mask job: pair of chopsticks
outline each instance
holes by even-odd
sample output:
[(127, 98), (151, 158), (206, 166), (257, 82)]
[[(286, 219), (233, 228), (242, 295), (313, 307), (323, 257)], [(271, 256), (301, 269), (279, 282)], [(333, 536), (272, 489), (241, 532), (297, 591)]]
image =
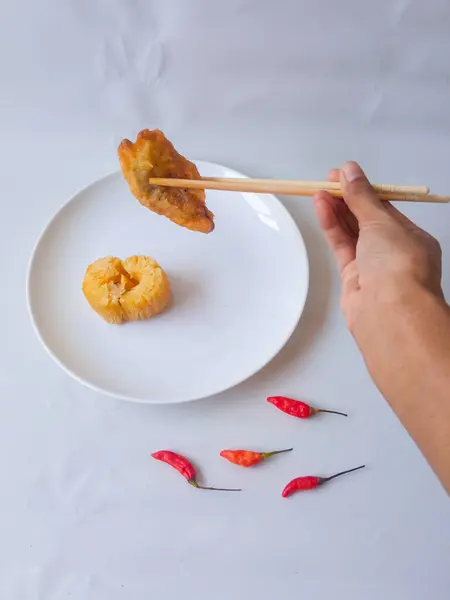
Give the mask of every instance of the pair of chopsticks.
[[(198, 180), (190, 179), (160, 178), (150, 178), (149, 183), (153, 185), (191, 189), (218, 190), (289, 195), (311, 196), (322, 189), (337, 197), (342, 197), (342, 192), (339, 183), (323, 181), (283, 180), (265, 179), (225, 178), (203, 177)], [(424, 186), (411, 186), (384, 184), (372, 184), (374, 189), (379, 193), (381, 200), (388, 201), (424, 202), (429, 203), (450, 203), (450, 196), (429, 195), (429, 188)]]

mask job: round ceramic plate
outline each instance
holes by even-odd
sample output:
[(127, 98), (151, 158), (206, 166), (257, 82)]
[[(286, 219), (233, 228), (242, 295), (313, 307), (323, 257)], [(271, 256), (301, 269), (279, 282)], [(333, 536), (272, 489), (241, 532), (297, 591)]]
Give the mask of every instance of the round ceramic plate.
[[(209, 236), (182, 228), (141, 206), (131, 194), (120, 172), (101, 178), (77, 194), (63, 206), (50, 222), (38, 242), (31, 260), (27, 286), (28, 304), (32, 320), (41, 342), (59, 365), (80, 382), (98, 391), (124, 399), (152, 403), (177, 403), (213, 395), (241, 382), (262, 368), (278, 353), (294, 331), (304, 306), (308, 287), (308, 263), (304, 242), (291, 216), (274, 196), (232, 192), (207, 191), (207, 205), (215, 214), (216, 229)], [(98, 258), (113, 255), (123, 259), (136, 254), (150, 255), (166, 270), (172, 285), (173, 303), (168, 309), (153, 319), (116, 325), (107, 324), (90, 308), (80, 289), (87, 266)], [(212, 163), (197, 162), (202, 176), (245, 177), (235, 171)]]

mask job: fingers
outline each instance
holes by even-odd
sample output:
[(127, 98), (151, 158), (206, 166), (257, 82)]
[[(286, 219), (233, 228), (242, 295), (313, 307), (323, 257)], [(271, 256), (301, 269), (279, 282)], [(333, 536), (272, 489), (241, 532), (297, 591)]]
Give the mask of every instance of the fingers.
[(342, 201), (335, 198), (325, 191), (321, 191), (314, 195), (314, 202), (317, 218), (329, 245), (334, 255), (341, 274), (351, 261), (355, 260), (356, 254), (356, 237), (352, 235), (343, 217), (338, 205)]
[[(335, 198), (334, 206), (344, 221), (345, 227), (348, 232), (353, 236), (358, 237), (359, 233), (359, 229), (358, 222), (355, 216), (351, 212), (345, 202), (342, 198)], [(340, 183), (340, 169), (335, 168), (329, 171), (327, 176), (327, 180), (334, 183)]]
[(327, 179), (330, 182), (336, 182), (334, 183), (340, 182), (340, 169), (332, 169), (328, 172)]
[[(418, 227), (407, 217), (396, 208), (389, 202), (383, 202), (382, 207), (388, 214), (392, 216), (400, 223), (405, 226), (409, 229), (418, 229)], [(340, 182), (340, 169), (333, 169), (328, 172), (327, 180), (331, 182)]]
[(379, 195), (375, 192), (360, 166), (355, 162), (350, 161), (343, 164), (339, 172), (341, 187), (345, 202), (358, 221), (360, 225), (379, 220), (386, 216)]

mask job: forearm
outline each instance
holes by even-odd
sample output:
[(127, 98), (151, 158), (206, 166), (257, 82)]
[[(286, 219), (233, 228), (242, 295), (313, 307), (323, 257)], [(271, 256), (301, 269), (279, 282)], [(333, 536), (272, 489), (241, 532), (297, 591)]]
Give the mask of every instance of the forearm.
[(378, 299), (369, 304), (370, 312), (354, 324), (353, 332), (364, 357), (372, 378), (403, 424), (420, 448), (446, 489), (450, 494), (450, 309), (445, 301), (418, 286), (384, 302)]

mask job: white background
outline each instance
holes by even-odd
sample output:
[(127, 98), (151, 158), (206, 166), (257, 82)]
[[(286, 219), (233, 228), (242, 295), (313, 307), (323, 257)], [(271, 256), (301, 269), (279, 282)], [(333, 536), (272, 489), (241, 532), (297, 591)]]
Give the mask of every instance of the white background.
[[(306, 239), (311, 262), (311, 290), (300, 326), (283, 352), (258, 376), (219, 397), (179, 407), (156, 407), (127, 404), (97, 395), (68, 378), (46, 355), (31, 330), (25, 307), (25, 272), (32, 247), (51, 214), (76, 190), (117, 166), (116, 147), (122, 137), (133, 137), (141, 127), (161, 127), (186, 156), (220, 162), (257, 177), (322, 178), (328, 169), (351, 157), (361, 161), (374, 181), (430, 185), (434, 191), (450, 193), (450, 6), (446, 0), (314, 0), (164, 0), (158, 1), (116, 0), (3, 0), (0, 6), (0, 150), (1, 170), (2, 342), (0, 352), (0, 597), (9, 600), (129, 600), (191, 598), (344, 598), (350, 600), (449, 598), (450, 515), (448, 498), (413, 443), (372, 384), (339, 312), (339, 282), (307, 199), (284, 199)], [(181, 450), (201, 464), (205, 481), (246, 487), (242, 494), (201, 493), (184, 484), (176, 473), (150, 459), (150, 452), (163, 446)], [(264, 403), (266, 394), (284, 393), (351, 413), (349, 419), (329, 416), (305, 423), (289, 419)], [(369, 467), (317, 492), (282, 500), (280, 490), (292, 476), (310, 473), (325, 474), (363, 462)], [(252, 471), (239, 470), (217, 457), (221, 447), (276, 448), (293, 444), (296, 451)], [(406, 211), (441, 240), (446, 257), (444, 279), (447, 295), (450, 291), (450, 225), (448, 206), (414, 206)]]

